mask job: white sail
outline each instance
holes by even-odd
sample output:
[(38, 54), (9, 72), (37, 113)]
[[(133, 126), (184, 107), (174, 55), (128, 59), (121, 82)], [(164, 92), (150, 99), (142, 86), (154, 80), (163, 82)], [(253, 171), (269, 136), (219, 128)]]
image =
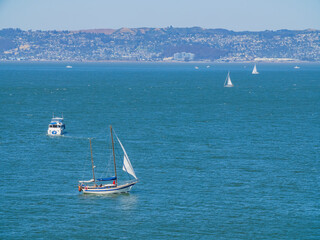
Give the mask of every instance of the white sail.
[(259, 74), (258, 70), (257, 72), (256, 64), (255, 64), (253, 69), (252, 74)]
[(134, 177), (136, 180), (137, 178), (134, 171), (130, 161), (127, 157), (128, 156), (124, 155), (123, 164), (122, 170), (128, 173)]
[(230, 75), (229, 71), (224, 85), (226, 87), (233, 87), (234, 86), (231, 81)]
[(228, 78), (227, 85), (232, 85), (231, 79), (229, 74), (228, 73)]
[(122, 170), (128, 173), (134, 177), (136, 180), (137, 178), (134, 171), (128, 156), (121, 142), (117, 136), (116, 137), (124, 153), (123, 165)]

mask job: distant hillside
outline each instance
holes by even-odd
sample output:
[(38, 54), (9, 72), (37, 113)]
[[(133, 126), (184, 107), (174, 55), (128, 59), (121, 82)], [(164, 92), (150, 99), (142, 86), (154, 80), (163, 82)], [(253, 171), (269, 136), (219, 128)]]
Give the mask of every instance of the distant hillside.
[(90, 29), (86, 30), (83, 30), (75, 31), (75, 33), (81, 32), (90, 33), (102, 33), (108, 35), (109, 35), (115, 32), (117, 30), (115, 29)]
[(132, 28), (110, 29), (97, 29), (73, 31), (25, 31), (18, 29), (6, 29), (0, 30), (0, 61), (15, 61), (19, 60), (32, 61), (193, 61), (235, 62), (252, 61), (320, 61), (320, 31), (311, 29), (295, 31), (287, 30), (252, 32), (247, 31), (241, 32), (236, 32), (223, 29), (206, 29), (198, 27), (188, 28), (178, 28), (169, 27), (165, 28)]

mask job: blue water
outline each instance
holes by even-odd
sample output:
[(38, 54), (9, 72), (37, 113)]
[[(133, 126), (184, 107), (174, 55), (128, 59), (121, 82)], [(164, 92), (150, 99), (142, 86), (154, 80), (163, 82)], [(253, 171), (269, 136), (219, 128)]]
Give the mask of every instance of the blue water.
[[(0, 120), (1, 185), (0, 212), (0, 239), (187, 239), (294, 239), (320, 239), (320, 64), (300, 64), (301, 69), (293, 69), (294, 64), (258, 64), (259, 75), (251, 75), (252, 64), (211, 64), (211, 68), (206, 68), (206, 64), (197, 64), (199, 70), (195, 69), (196, 64), (138, 64), (118, 63), (98, 64), (72, 63), (73, 69), (64, 68), (69, 64), (37, 63), (0, 63)], [(129, 194), (106, 196), (88, 196), (77, 193), (78, 180), (91, 179), (90, 156), (88, 138), (93, 136), (93, 153), (98, 174), (105, 168), (109, 153), (109, 125), (113, 126), (125, 147), (140, 181)], [(64, 137), (53, 138), (46, 135), (47, 127), (53, 112), (64, 115), (67, 133)], [(229, 69), (235, 88), (223, 88), (223, 83)]]

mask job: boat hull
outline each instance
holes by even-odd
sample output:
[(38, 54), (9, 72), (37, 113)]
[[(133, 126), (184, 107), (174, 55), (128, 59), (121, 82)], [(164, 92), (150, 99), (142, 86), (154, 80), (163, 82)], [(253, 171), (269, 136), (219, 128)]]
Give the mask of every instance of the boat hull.
[(129, 192), (133, 186), (134, 184), (135, 186), (136, 182), (132, 183), (130, 183), (122, 185), (120, 185), (114, 188), (96, 187), (98, 188), (83, 188), (82, 191), (85, 194), (109, 194), (124, 193)]
[(62, 129), (54, 130), (49, 129), (47, 132), (48, 135), (53, 136), (60, 136), (64, 134), (64, 131)]

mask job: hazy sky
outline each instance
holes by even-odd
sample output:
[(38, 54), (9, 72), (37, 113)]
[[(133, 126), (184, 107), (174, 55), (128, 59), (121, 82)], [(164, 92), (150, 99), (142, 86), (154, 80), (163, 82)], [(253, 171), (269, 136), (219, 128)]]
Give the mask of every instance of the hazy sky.
[(24, 30), (72, 30), (102, 28), (143, 27), (166, 27), (171, 25), (174, 27), (189, 27), (198, 26), (206, 28), (224, 28), (237, 31), (249, 30), (254, 31), (260, 30), (295, 29), (304, 29), (311, 28), (320, 29), (320, 0), (200, 0), (0, 0), (0, 29), (5, 28), (20, 28)]

